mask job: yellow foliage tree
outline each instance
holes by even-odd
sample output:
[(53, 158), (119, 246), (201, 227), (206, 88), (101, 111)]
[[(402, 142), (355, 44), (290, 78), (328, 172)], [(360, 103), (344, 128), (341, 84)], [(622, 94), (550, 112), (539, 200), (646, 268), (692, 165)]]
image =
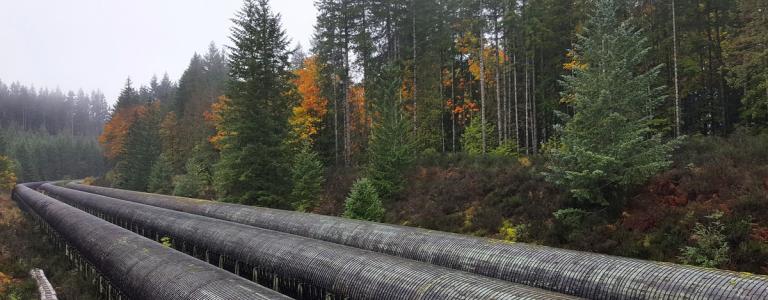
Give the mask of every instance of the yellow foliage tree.
[(223, 118), (222, 116), (224, 112), (231, 108), (231, 100), (225, 96), (219, 96), (217, 102), (212, 103), (210, 111), (204, 112), (205, 120), (215, 128), (216, 132), (213, 136), (209, 137), (209, 140), (216, 149), (221, 150), (223, 146), (221, 142), (224, 137), (231, 135), (235, 135), (236, 133), (225, 130), (222, 124)]
[(295, 75), (294, 82), (301, 97), (300, 104), (292, 109), (292, 114), (289, 120), (293, 133), (299, 141), (306, 141), (311, 143), (313, 136), (318, 133), (321, 122), (327, 111), (328, 100), (322, 96), (320, 86), (318, 82), (319, 74), (319, 68), (317, 64), (316, 58), (313, 56), (305, 59), (303, 67), (295, 71)]

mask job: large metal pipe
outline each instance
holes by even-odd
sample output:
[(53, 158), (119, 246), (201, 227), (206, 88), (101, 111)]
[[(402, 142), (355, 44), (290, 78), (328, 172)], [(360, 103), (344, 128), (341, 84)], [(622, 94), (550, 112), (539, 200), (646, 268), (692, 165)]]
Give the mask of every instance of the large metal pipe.
[(17, 185), (13, 192), (13, 198), (38, 216), (51, 227), (73, 248), (124, 294), (133, 299), (291, 299), (269, 289), (219, 269), (110, 223), (35, 191), (23, 185)]
[(336, 217), (162, 195), (70, 183), (66, 187), (144, 204), (176, 210), (336, 243), (416, 260), (567, 294), (594, 299), (676, 299), (685, 298), (708, 299), (768, 299), (768, 277), (713, 269), (634, 259), (520, 243), (514, 243), (403, 226), (346, 219)]
[(575, 298), (527, 286), (374, 252), (279, 232), (172, 210), (155, 207), (46, 184), (40, 189), (76, 207), (117, 218), (133, 224), (202, 246), (214, 252), (258, 268), (269, 270), (284, 278), (297, 279), (303, 283), (319, 287), (346, 298), (357, 299), (567, 299)]

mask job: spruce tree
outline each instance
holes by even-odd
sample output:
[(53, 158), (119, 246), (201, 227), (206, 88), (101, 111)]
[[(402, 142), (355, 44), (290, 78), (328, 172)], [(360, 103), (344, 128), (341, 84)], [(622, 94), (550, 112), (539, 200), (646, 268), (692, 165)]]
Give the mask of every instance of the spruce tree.
[(345, 202), (345, 210), (342, 217), (353, 219), (373, 221), (378, 222), (383, 219), (385, 211), (372, 181), (366, 178), (361, 178), (354, 183), (348, 197)]
[(148, 187), (149, 179), (154, 164), (160, 153), (158, 105), (150, 105), (134, 111), (138, 116), (135, 122), (129, 128), (123, 152), (120, 156), (114, 170), (119, 176), (120, 180), (114, 183), (117, 187), (127, 189), (141, 191), (146, 191)]
[(288, 191), (287, 153), (284, 141), (288, 131), (287, 121), (291, 106), (290, 91), (292, 87), (290, 81), (288, 41), (280, 23), (280, 16), (272, 13), (267, 0), (246, 0), (243, 7), (233, 20), (234, 24), (231, 37), (233, 45), (229, 50), (230, 79), (226, 95), (231, 100), (229, 105), (221, 111), (222, 119), (218, 126), (220, 136), (221, 159), (216, 166), (215, 180), (218, 193), (222, 200), (242, 203), (276, 207), (289, 207), (288, 203), (283, 200)]
[(131, 107), (140, 104), (139, 93), (133, 88), (131, 79), (127, 77), (125, 85), (120, 94), (115, 105), (114, 110), (117, 111), (123, 108)]
[(374, 112), (374, 121), (368, 147), (368, 163), (365, 170), (365, 174), (374, 186), (383, 200), (390, 201), (405, 186), (405, 178), (403, 173), (413, 160), (415, 146), (412, 139), (410, 119), (401, 112), (397, 94), (399, 86), (399, 82), (392, 68), (386, 67), (376, 82), (373, 91), (371, 91)]
[(174, 174), (173, 170), (172, 159), (165, 153), (161, 154), (152, 167), (148, 181), (148, 189), (147, 191), (152, 193), (169, 194), (173, 191), (173, 178)]
[(664, 142), (659, 134), (651, 130), (649, 123), (654, 109), (665, 98), (662, 94), (664, 87), (657, 85), (656, 81), (661, 65), (646, 71), (637, 72), (649, 50), (648, 43), (642, 32), (632, 27), (631, 20), (620, 22), (616, 16), (620, 0), (597, 0), (594, 12), (574, 48), (574, 61), (581, 67), (574, 68), (572, 74), (564, 77), (562, 83), (565, 89), (562, 95), (574, 107), (575, 113), (561, 130), (557, 146), (550, 148), (549, 155), (551, 161), (547, 175), (549, 180), (567, 189), (578, 203), (585, 207), (619, 204), (628, 190), (671, 164), (670, 153), (673, 149), (673, 142)]
[(291, 171), (293, 188), (291, 194), (292, 207), (296, 210), (301, 211), (310, 211), (320, 201), (323, 188), (324, 178), (323, 165), (317, 153), (313, 150), (309, 144), (303, 144), (299, 152), (295, 155)]

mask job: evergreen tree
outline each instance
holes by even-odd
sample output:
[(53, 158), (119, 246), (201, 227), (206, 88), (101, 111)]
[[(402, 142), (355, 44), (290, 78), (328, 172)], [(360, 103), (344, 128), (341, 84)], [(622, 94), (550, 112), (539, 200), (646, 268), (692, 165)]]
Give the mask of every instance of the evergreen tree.
[(123, 151), (118, 160), (114, 170), (119, 176), (120, 180), (114, 183), (116, 187), (127, 189), (141, 191), (146, 191), (148, 186), (148, 181), (154, 164), (158, 156), (160, 155), (158, 105), (152, 105), (148, 107), (141, 107), (132, 113), (138, 114), (135, 122), (129, 128)]
[(148, 181), (148, 187), (147, 191), (152, 193), (169, 194), (174, 190), (173, 183), (173, 179), (174, 173), (171, 158), (163, 152), (157, 159), (152, 167)]
[(141, 104), (138, 92), (133, 88), (131, 79), (127, 77), (125, 85), (120, 94), (115, 105), (114, 110), (117, 111), (123, 108), (131, 107), (136, 105)]
[(231, 39), (234, 46), (230, 48), (230, 80), (227, 95), (231, 100), (230, 105), (221, 112), (221, 121), (216, 129), (223, 135), (220, 141), (221, 159), (216, 166), (216, 182), (217, 190), (222, 200), (276, 207), (285, 207), (289, 206), (281, 199), (287, 194), (288, 185), (286, 148), (284, 143), (288, 130), (287, 122), (291, 103), (290, 95), (292, 74), (289, 69), (289, 59), (288, 42), (280, 23), (280, 16), (272, 13), (267, 0), (246, 0), (243, 7), (234, 20)]
[(365, 220), (379, 222), (383, 219), (385, 211), (372, 181), (366, 178), (361, 178), (354, 183), (350, 192), (350, 193), (345, 202), (345, 210), (342, 216), (351, 219)]
[[(470, 124), (466, 127), (464, 132), (461, 137), (461, 142), (463, 150), (470, 155), (480, 155), (484, 154), (483, 147), (483, 132), (486, 132), (487, 139), (493, 141), (494, 134), (493, 125), (487, 121), (485, 124), (485, 131), (482, 128), (482, 120), (476, 117), (471, 119)], [(489, 145), (495, 144), (492, 142)]]
[(174, 181), (176, 184), (174, 191), (174, 195), (190, 197), (194, 197), (210, 199), (214, 198), (213, 181), (213, 164), (218, 159), (217, 154), (209, 142), (205, 141), (193, 147), (191, 156), (185, 165), (186, 174), (176, 177)]
[(367, 177), (383, 200), (389, 201), (404, 188), (405, 182), (404, 172), (413, 160), (414, 150), (409, 119), (398, 109), (400, 105), (396, 97), (399, 85), (399, 81), (390, 67), (386, 69), (376, 83), (375, 89), (371, 92), (374, 109), (376, 113), (371, 135), (369, 139), (368, 156), (368, 162), (365, 171)]
[(627, 21), (622, 22), (617, 19), (618, 0), (598, 0), (594, 12), (574, 48), (574, 60), (583, 67), (574, 68), (572, 75), (565, 76), (563, 97), (574, 106), (575, 113), (560, 133), (559, 144), (549, 151), (551, 162), (547, 176), (549, 180), (567, 189), (582, 206), (620, 204), (627, 189), (639, 184), (669, 165), (673, 142), (663, 142), (660, 136), (649, 128), (650, 113), (665, 98), (662, 94), (663, 87), (655, 85), (660, 65), (638, 74), (635, 72), (642, 63), (649, 49), (646, 38)]
[(295, 155), (291, 171), (293, 188), (291, 194), (291, 201), (294, 209), (300, 211), (311, 211), (317, 204), (320, 201), (323, 190), (324, 177), (323, 169), (323, 165), (319, 158), (318, 154), (313, 150), (309, 144), (304, 144), (299, 152)]
[(744, 94), (741, 100), (743, 104), (742, 117), (749, 122), (768, 126), (768, 2), (761, 0), (741, 0), (738, 7), (741, 18), (741, 24), (733, 37), (726, 45), (726, 57), (730, 65), (730, 72), (729, 81), (734, 87), (743, 89)]

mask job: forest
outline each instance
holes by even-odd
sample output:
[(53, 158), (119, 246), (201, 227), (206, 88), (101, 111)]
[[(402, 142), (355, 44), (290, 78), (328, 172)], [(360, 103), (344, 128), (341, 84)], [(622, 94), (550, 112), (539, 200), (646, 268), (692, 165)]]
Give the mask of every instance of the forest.
[(768, 34), (768, 1), (756, 0), (315, 0), (317, 15), (311, 47), (294, 47), (268, 0), (247, 0), (234, 15), (229, 44), (218, 46), (212, 43), (204, 54), (193, 54), (179, 80), (154, 77), (149, 83), (137, 84), (127, 79), (113, 107), (108, 107), (102, 93), (63, 92), (0, 83), (0, 178), (7, 182), (89, 177), (89, 183), (134, 190), (333, 215), (624, 256), (768, 274)]

